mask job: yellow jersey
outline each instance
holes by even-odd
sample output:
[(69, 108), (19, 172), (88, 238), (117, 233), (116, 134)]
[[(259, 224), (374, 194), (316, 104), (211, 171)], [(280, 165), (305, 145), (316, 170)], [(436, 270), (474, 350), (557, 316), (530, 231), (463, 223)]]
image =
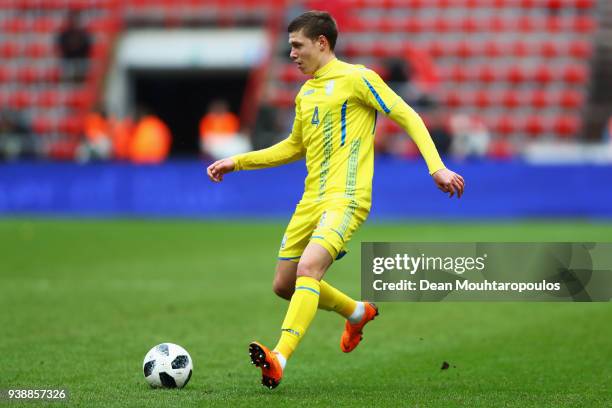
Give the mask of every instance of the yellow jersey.
[(374, 149), (373, 144), (378, 113), (386, 115), (396, 122), (412, 137), (426, 161), (430, 174), (444, 167), (433, 142), (421, 118), (392, 90), (383, 81), (378, 74), (362, 65), (355, 65), (334, 59), (314, 73), (313, 78), (305, 82), (295, 99), (295, 118), (290, 136), (277, 144), (265, 149), (234, 156), (235, 170), (248, 170), (275, 166), (291, 162), (305, 157), (308, 174), (305, 180), (305, 189), (302, 201), (319, 201), (346, 199), (361, 207), (370, 208), (373, 172)]

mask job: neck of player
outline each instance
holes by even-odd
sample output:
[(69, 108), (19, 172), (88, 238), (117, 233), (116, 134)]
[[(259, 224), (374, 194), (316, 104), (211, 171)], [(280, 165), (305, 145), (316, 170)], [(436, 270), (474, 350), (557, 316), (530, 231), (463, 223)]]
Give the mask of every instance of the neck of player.
[(335, 59), (336, 59), (336, 57), (334, 53), (330, 52), (331, 53), (327, 53), (323, 54), (320, 60), (318, 65), (314, 71), (313, 74), (315, 73), (325, 66), (330, 62)]

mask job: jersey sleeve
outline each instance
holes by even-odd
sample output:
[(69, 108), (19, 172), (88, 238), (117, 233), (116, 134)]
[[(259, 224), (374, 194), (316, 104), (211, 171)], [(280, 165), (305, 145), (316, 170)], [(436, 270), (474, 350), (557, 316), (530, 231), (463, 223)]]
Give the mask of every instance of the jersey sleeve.
[(382, 79), (377, 73), (372, 70), (365, 68), (360, 68), (353, 77), (354, 93), (356, 97), (361, 103), (387, 115), (391, 112), (395, 104), (401, 99)]
[(377, 110), (386, 115), (395, 122), (412, 138), (426, 162), (428, 167), (429, 173), (432, 174), (445, 167), (427, 129), (420, 116), (399, 96), (383, 81), (377, 73), (371, 70), (363, 68), (358, 70), (358, 74), (354, 78), (354, 92), (358, 100), (363, 104)]
[(295, 101), (295, 117), (292, 128), (291, 134), (284, 140), (268, 148), (237, 155), (232, 157), (235, 163), (235, 171), (244, 170), (251, 170), (277, 166), (289, 163), (300, 159), (305, 156), (305, 149), (303, 145), (302, 136), (301, 99), (298, 94)]

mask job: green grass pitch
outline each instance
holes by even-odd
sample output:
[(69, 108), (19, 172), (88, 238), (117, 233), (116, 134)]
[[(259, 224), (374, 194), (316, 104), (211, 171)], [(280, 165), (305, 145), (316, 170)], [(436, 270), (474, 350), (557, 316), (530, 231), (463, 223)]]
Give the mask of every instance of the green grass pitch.
[[(259, 385), (259, 372), (250, 365), (246, 346), (252, 339), (274, 345), (287, 304), (273, 295), (271, 285), (276, 253), (284, 228), (284, 222), (110, 221), (4, 219), (0, 223), (0, 388), (65, 387), (71, 392), (70, 406), (133, 407), (190, 406), (325, 406), (512, 407), (612, 406), (612, 305), (608, 303), (381, 303), (381, 316), (366, 328), (364, 342), (351, 354), (343, 354), (338, 347), (343, 321), (331, 312), (319, 312), (293, 359), (289, 362), (282, 385), (272, 392)], [(612, 224), (554, 222), (490, 223), (422, 223), (366, 224), (351, 241), (351, 253), (328, 271), (327, 280), (355, 297), (359, 294), (359, 241), (611, 241)], [(146, 385), (141, 372), (142, 359), (149, 348), (165, 340), (183, 345), (194, 358), (194, 376), (184, 390), (152, 390)], [(451, 368), (440, 370), (444, 360)]]

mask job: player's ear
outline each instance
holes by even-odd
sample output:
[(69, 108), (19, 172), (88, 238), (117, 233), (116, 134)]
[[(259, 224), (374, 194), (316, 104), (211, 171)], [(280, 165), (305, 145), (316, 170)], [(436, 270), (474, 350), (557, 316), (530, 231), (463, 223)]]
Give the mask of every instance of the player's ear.
[(329, 45), (327, 38), (323, 35), (319, 35), (318, 39), (317, 40), (317, 44), (319, 47), (320, 51), (322, 51), (325, 49), (325, 45), (327, 44)]

